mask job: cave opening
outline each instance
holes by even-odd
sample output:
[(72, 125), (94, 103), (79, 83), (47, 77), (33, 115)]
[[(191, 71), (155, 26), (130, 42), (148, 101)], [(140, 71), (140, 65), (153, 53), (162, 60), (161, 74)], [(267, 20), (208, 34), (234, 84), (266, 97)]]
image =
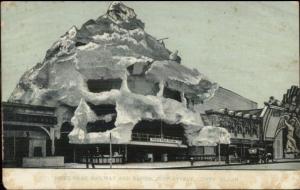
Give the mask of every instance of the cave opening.
[(75, 43), (76, 48), (77, 47), (86, 45), (86, 43), (78, 41)]
[(111, 129), (115, 128), (114, 121), (115, 123), (116, 117), (114, 116), (111, 121), (107, 122), (103, 120), (98, 120), (94, 122), (89, 122), (86, 127), (88, 133), (93, 132), (104, 132), (108, 130), (113, 130)]
[(65, 163), (66, 162), (73, 162), (73, 156), (74, 144), (70, 144), (68, 135), (73, 129), (73, 125), (69, 122), (64, 122), (61, 127), (60, 132), (60, 138), (55, 140), (55, 148), (56, 146), (55, 155), (58, 156), (64, 156)]
[(146, 120), (141, 121), (135, 125), (132, 131), (132, 140), (147, 141), (151, 141), (150, 137), (151, 138), (161, 138), (177, 140), (182, 141), (184, 140), (184, 128), (179, 124), (169, 124), (161, 120), (154, 120), (150, 121)]
[(89, 105), (89, 106), (97, 116), (101, 116), (109, 114), (114, 114), (118, 113), (116, 111), (116, 105), (111, 104), (107, 104), (95, 105), (89, 102), (86, 103)]
[(89, 79), (87, 82), (87, 84), (89, 91), (94, 93), (98, 93), (106, 91), (110, 91), (112, 89), (119, 89), (121, 88), (122, 80), (120, 79), (105, 79), (107, 80), (101, 79)]
[(163, 96), (166, 98), (168, 98), (181, 102), (181, 96), (179, 91), (173, 90), (167, 87), (164, 87)]
[(98, 120), (94, 122), (89, 122), (86, 127), (88, 133), (91, 132), (105, 132), (105, 131), (113, 129), (115, 126), (114, 124), (116, 119), (117, 114), (116, 109), (116, 105), (111, 104), (107, 104), (95, 105), (89, 102), (86, 103), (89, 105), (89, 106), (97, 116), (106, 116), (110, 114), (111, 116), (111, 120), (107, 122), (104, 120)]
[(138, 63), (131, 65), (127, 67), (127, 71), (129, 72), (131, 76), (144, 76), (145, 73), (149, 68), (151, 64), (150, 62), (145, 62), (147, 63)]

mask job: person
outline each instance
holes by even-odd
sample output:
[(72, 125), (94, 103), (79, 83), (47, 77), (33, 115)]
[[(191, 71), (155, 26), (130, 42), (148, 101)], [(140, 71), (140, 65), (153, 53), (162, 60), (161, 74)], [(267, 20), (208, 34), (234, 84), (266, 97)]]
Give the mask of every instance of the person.
[(273, 97), (275, 96), (271, 96), (269, 99), (269, 101), (265, 104), (277, 106), (281, 106), (282, 104), (283, 103), (278, 100)]
[(192, 167), (194, 164), (194, 158), (192, 157), (190, 157), (190, 162)]
[(271, 159), (273, 163), (272, 153), (268, 152), (267, 155), (267, 164)]
[(95, 168), (94, 162), (93, 161), (93, 157), (90, 151), (91, 150), (87, 150), (86, 161), (86, 168), (89, 168), (89, 163), (91, 163), (93, 169), (94, 168)]
[(94, 155), (99, 156), (100, 155), (100, 151), (98, 145), (96, 148), (96, 154)]

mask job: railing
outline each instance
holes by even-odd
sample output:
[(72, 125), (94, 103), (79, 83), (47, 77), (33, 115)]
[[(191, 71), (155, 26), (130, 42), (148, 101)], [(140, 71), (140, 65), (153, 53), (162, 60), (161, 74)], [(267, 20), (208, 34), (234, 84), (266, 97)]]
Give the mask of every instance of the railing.
[[(95, 164), (109, 164), (110, 162), (110, 157), (105, 155), (103, 156), (93, 156), (88, 158), (88, 162), (90, 163), (93, 162)], [(112, 159), (112, 163), (115, 164), (123, 164), (124, 162), (124, 158), (121, 154), (120, 156), (113, 156)], [(87, 158), (88, 157), (85, 156), (81, 157), (80, 161), (81, 163), (85, 163), (87, 162)]]
[(157, 139), (160, 138), (174, 140), (181, 141), (181, 143), (183, 139), (180, 137), (168, 136), (164, 136), (152, 134), (142, 133), (132, 133), (132, 140), (143, 141), (151, 141), (150, 137), (151, 138)]
[(168, 156), (168, 160), (171, 161), (190, 161), (192, 159), (194, 161), (216, 161), (218, 159), (216, 155), (212, 154), (214, 155), (173, 155)]

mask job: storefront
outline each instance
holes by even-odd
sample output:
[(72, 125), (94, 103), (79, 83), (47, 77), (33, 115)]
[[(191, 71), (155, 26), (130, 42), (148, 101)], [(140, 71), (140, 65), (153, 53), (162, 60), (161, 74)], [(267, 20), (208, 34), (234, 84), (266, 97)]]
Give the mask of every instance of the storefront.
[(261, 116), (263, 124), (263, 130), (264, 132), (262, 138), (265, 143), (265, 147), (268, 147), (268, 149), (272, 149), (272, 151), (274, 159), (281, 159), (285, 157), (285, 153), (284, 148), (285, 150), (287, 132), (286, 131), (286, 127), (284, 123), (284, 114), (285, 116), (284, 108), (282, 108), (278, 106), (270, 105), (266, 105), (263, 110), (261, 114)]
[(253, 110), (233, 111), (225, 109), (222, 109), (218, 111), (207, 111), (205, 116), (210, 125), (226, 128), (230, 134), (231, 138), (230, 139), (231, 143), (227, 146), (228, 145), (221, 145), (220, 150), (221, 159), (226, 161), (227, 157), (230, 161), (241, 161), (246, 159), (248, 149), (252, 147), (259, 146), (261, 139), (261, 119), (257, 115), (262, 111), (258, 109)]
[(23, 104), (12, 103), (8, 103), (4, 102), (6, 103), (2, 103), (3, 123), (3, 133), (4, 157), (3, 164), (5, 166), (22, 166), (22, 162), (23, 158), (30, 157), (44, 157), (48, 156), (53, 155), (55, 150), (54, 143), (54, 131), (53, 129), (57, 122), (56, 118), (54, 113), (55, 109), (50, 107), (38, 106), (27, 105)]

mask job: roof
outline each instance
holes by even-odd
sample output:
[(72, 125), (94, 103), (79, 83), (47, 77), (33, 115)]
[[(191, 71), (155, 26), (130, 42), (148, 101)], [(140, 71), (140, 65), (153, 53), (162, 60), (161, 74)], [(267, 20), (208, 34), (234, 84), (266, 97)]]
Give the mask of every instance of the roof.
[(204, 113), (208, 110), (217, 110), (226, 108), (230, 110), (246, 110), (257, 109), (257, 103), (234, 92), (223, 87), (219, 86), (218, 90), (215, 91), (214, 96), (210, 99), (206, 101), (203, 102), (203, 104), (198, 104), (197, 103), (196, 108), (199, 112)]
[(40, 110), (55, 111), (56, 108), (54, 107), (45, 106), (39, 105), (35, 105), (27, 104), (12, 102), (1, 102), (1, 107), (19, 107), (32, 109), (36, 110)]
[(263, 109), (251, 109), (249, 110), (235, 110), (235, 112), (241, 112), (243, 115), (246, 114), (254, 115), (259, 116)]
[(254, 101), (249, 99), (249, 98), (243, 96), (233, 91), (221, 86), (219, 86), (219, 88), (229, 92), (237, 96), (240, 96), (238, 97), (245, 99), (243, 100), (256, 104), (258, 103)]

